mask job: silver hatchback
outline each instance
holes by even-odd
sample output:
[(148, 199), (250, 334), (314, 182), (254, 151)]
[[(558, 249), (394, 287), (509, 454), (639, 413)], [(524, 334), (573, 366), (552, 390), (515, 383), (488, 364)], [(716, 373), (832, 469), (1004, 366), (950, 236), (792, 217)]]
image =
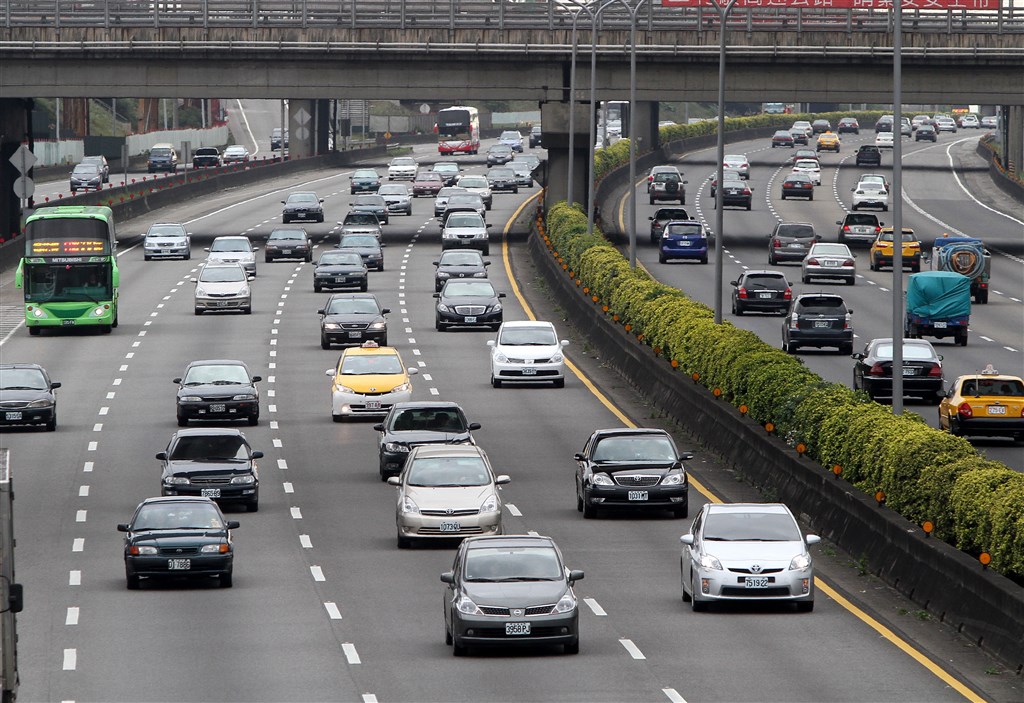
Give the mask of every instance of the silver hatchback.
[(803, 283), (810, 283), (812, 279), (819, 278), (840, 279), (848, 285), (854, 285), (856, 280), (856, 272), (855, 257), (846, 244), (816, 242), (812, 244), (802, 262), (801, 278)]

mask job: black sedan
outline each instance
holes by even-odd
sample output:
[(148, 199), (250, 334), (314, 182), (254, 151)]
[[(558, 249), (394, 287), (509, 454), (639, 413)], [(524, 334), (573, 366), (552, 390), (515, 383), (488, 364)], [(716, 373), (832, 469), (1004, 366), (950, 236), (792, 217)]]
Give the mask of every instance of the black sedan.
[(762, 270), (747, 270), (737, 280), (730, 282), (734, 289), (732, 293), (732, 313), (739, 316), (747, 312), (769, 312), (786, 314), (792, 301), (792, 289), (784, 274), (776, 271)]
[(356, 194), (362, 192), (376, 193), (381, 183), (381, 177), (374, 169), (358, 169), (350, 177), (350, 194)]
[(773, 135), (771, 139), (771, 148), (784, 147), (794, 148), (795, 144), (793, 136), (789, 130), (778, 130)]
[(251, 513), (259, 510), (259, 487), (258, 468), (255, 460), (263, 457), (263, 452), (252, 450), (244, 434), (237, 429), (217, 428), (191, 428), (177, 431), (172, 436), (165, 450), (156, 454), (156, 458), (162, 462), (161, 496), (199, 496), (213, 499), (219, 503), (241, 503)]
[(751, 210), (752, 204), (752, 189), (744, 180), (731, 180), (723, 179), (722, 196), (722, 206), (735, 206), (744, 207), (747, 211)]
[(841, 354), (852, 354), (854, 333), (850, 318), (853, 311), (847, 307), (842, 297), (834, 294), (813, 293), (800, 295), (793, 301), (790, 312), (782, 326), (782, 345), (784, 350), (791, 354), (796, 352), (802, 346), (817, 347), (837, 347)]
[(383, 421), (373, 427), (378, 432), (379, 470), (381, 481), (400, 474), (412, 447), (429, 444), (473, 444), (471, 432), (481, 428), (480, 423), (469, 423), (462, 408), (457, 403), (444, 401), (408, 401), (394, 404)]
[(299, 192), (290, 194), (286, 200), (281, 201), (284, 206), (282, 213), (282, 223), (287, 224), (295, 220), (306, 221), (324, 222), (324, 213), (322, 205), (324, 201), (312, 192)]
[(515, 173), (510, 167), (493, 168), (487, 172), (487, 179), (492, 192), (505, 191), (514, 193), (518, 193), (518, 180)]
[(370, 234), (346, 234), (341, 236), (337, 249), (359, 254), (366, 267), (371, 267), (378, 271), (384, 271), (384, 258), (382, 250), (384, 245), (377, 236)]
[(37, 364), (22, 363), (0, 364), (0, 425), (42, 425), (49, 431), (55, 431), (57, 424), (56, 397), (53, 391), (61, 387), (61, 383), (51, 381), (45, 369)]
[(671, 221), (676, 220), (689, 220), (691, 219), (686, 209), (679, 207), (673, 207), (669, 208), (660, 208), (656, 210), (654, 215), (648, 218), (651, 222), (650, 229), (650, 235), (652, 244), (660, 244), (662, 233), (666, 224)]
[(688, 513), (688, 480), (682, 461), (693, 457), (690, 453), (680, 453), (670, 435), (665, 430), (641, 428), (627, 429), (608, 429), (595, 431), (588, 439), (583, 450), (574, 456), (577, 463), (575, 482), (576, 508), (588, 519), (596, 517), (601, 509), (612, 508), (669, 510), (677, 517), (686, 517)]
[(238, 360), (198, 360), (188, 364), (183, 377), (172, 379), (179, 387), (177, 393), (177, 422), (180, 427), (186, 426), (190, 420), (246, 420), (249, 425), (257, 425), (259, 418), (259, 392), (255, 384), (263, 379), (260, 375), (252, 376), (246, 364)]
[(449, 280), (439, 293), (432, 294), (437, 299), (435, 325), (436, 330), (444, 331), (454, 326), (499, 328), (503, 319), (503, 311), (499, 298), (504, 298), (506, 293), (497, 293), (489, 280)]
[(814, 184), (809, 176), (804, 173), (793, 172), (787, 175), (783, 182), (782, 187), (781, 197), (784, 201), (787, 197), (799, 197), (813, 200), (814, 192)]
[(844, 117), (839, 120), (837, 130), (838, 134), (850, 133), (859, 135), (859, 123), (857, 119), (852, 117)]
[[(941, 401), (944, 391), (944, 381), (941, 356), (936, 353), (930, 342), (918, 339), (903, 339), (903, 395), (917, 397), (937, 405)], [(866, 343), (864, 351), (851, 355), (856, 361), (853, 373), (853, 389), (865, 391), (873, 401), (879, 396), (892, 397), (892, 382), (893, 338), (876, 338)]]
[(321, 255), (313, 271), (313, 286), (314, 292), (320, 292), (325, 288), (331, 289), (338, 288), (357, 288), (361, 291), (366, 291), (368, 287), (368, 270), (359, 253), (344, 251), (334, 250), (325, 252)]
[(433, 262), (436, 268), (435, 273), (435, 291), (440, 291), (446, 282), (451, 279), (478, 278), (487, 278), (487, 268), (490, 264), (478, 250), (449, 250), (443, 252), (438, 260)]
[(299, 229), (274, 229), (269, 236), (264, 248), (265, 256), (265, 262), (269, 263), (279, 258), (296, 258), (311, 262), (313, 254), (312, 249), (312, 244), (305, 230)]
[(915, 130), (914, 135), (915, 141), (930, 140), (928, 141), (937, 142), (937, 132), (935, 127), (930, 124), (922, 124)]
[(129, 523), (117, 524), (118, 531), (125, 533), (123, 548), (127, 589), (134, 590), (140, 588), (140, 578), (217, 577), (222, 588), (232, 587), (234, 549), (230, 530), (239, 528), (239, 522), (226, 520), (218, 505), (209, 498), (169, 496), (150, 498), (139, 504)]
[(370, 213), (376, 215), (381, 224), (386, 225), (389, 223), (389, 211), (387, 203), (382, 196), (374, 194), (363, 194), (357, 196), (354, 202), (350, 203), (350, 211), (356, 213)]
[(471, 536), (461, 543), (455, 557), (452, 570), (441, 574), (441, 581), (446, 584), (444, 599), (445, 643), (453, 646), (454, 656), (466, 656), (469, 645), (512, 646), (547, 644), (562, 645), (565, 654), (578, 654), (579, 648), (578, 601), (572, 585), (584, 577), (584, 571), (566, 569), (559, 549), (551, 538), (542, 536)]
[(325, 306), (317, 311), (320, 316), (320, 343), (322, 349), (328, 349), (334, 344), (343, 345), (361, 345), (369, 340), (380, 346), (387, 346), (387, 323), (385, 317), (391, 309), (381, 307), (375, 295), (368, 293), (332, 294)]

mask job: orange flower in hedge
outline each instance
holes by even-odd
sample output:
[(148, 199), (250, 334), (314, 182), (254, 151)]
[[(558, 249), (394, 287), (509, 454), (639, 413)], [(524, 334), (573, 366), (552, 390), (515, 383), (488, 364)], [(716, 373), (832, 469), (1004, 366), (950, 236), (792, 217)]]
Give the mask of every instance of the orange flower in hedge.
[(630, 331), (632, 330), (632, 325), (630, 324), (626, 324), (624, 327), (625, 331), (629, 332)]
[(592, 301), (596, 303), (599, 299), (597, 295), (593, 295), (592, 297)]
[(602, 312), (608, 312), (609, 310), (609, 306), (607, 305), (602, 306)]
[(577, 286), (580, 286), (581, 284), (581, 279), (577, 277), (575, 280)]
[(643, 342), (645, 337), (644, 336), (643, 334), (638, 334), (637, 337), (637, 341), (639, 342)]
[(589, 287), (585, 287), (584, 286), (583, 291), (585, 294), (589, 294), (590, 292), (590, 291)]
[(671, 366), (674, 368), (678, 368), (679, 364), (678, 360), (676, 359), (672, 359), (671, 362)]

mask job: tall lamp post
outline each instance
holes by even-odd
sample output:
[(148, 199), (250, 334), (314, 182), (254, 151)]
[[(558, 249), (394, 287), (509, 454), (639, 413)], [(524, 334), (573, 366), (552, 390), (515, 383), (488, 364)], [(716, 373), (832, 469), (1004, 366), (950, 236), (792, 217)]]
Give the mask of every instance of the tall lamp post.
[(631, 45), (630, 60), (629, 143), (629, 209), (627, 230), (629, 241), (629, 263), (631, 268), (636, 268), (636, 145), (637, 139), (635, 119), (636, 113), (636, 27), (639, 10), (647, 0), (639, 0), (632, 8), (623, 0), (630, 15), (631, 25), (630, 41)]
[(902, 197), (902, 84), (901, 67), (902, 23), (901, 0), (894, 0), (893, 32), (893, 180), (891, 189), (893, 197), (893, 246), (892, 323), (893, 352), (892, 367), (892, 411), (895, 416), (903, 413), (903, 337), (904, 331), (903, 270)]
[(723, 6), (718, 4), (717, 0), (711, 1), (719, 12), (720, 20), (719, 73), (718, 93), (716, 191), (715, 238), (715, 281), (714, 320), (715, 324), (721, 324), (723, 320), (723, 242), (724, 238), (723, 181), (724, 142), (725, 120), (724, 110), (725, 98), (727, 16), (738, 0), (730, 0)]
[(591, 113), (589, 117), (590, 131), (589, 137), (590, 141), (588, 151), (590, 161), (588, 165), (588, 193), (587, 197), (588, 225), (587, 229), (588, 235), (592, 235), (594, 228), (594, 208), (595, 186), (594, 165), (596, 133), (596, 66), (597, 44), (597, 23), (602, 12), (608, 7), (618, 2), (624, 2), (624, 0), (604, 0), (596, 11), (591, 14), (592, 23), (591, 46), (590, 87), (590, 109)]
[(577, 41), (577, 24), (579, 15), (584, 12), (594, 17), (587, 4), (579, 6), (573, 13), (572, 24), (572, 40), (570, 74), (569, 105), (569, 154), (567, 184), (568, 196), (568, 201), (571, 205), (575, 203), (574, 189), (575, 143), (576, 63), (578, 46)]

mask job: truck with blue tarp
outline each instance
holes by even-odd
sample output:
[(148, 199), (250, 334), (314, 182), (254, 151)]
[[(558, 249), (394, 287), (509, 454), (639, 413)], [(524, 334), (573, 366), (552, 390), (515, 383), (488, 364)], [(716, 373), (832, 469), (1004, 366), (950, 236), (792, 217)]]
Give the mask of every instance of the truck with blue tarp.
[(950, 236), (946, 234), (934, 241), (930, 259), (932, 269), (936, 271), (951, 271), (968, 277), (971, 281), (971, 294), (975, 303), (986, 304), (988, 300), (991, 271), (991, 255), (979, 238), (965, 236)]
[(939, 338), (954, 337), (957, 344), (967, 346), (968, 328), (971, 309), (971, 279), (961, 274), (948, 271), (926, 271), (909, 275), (908, 279), (904, 331), (907, 338), (920, 338), (927, 336)]

